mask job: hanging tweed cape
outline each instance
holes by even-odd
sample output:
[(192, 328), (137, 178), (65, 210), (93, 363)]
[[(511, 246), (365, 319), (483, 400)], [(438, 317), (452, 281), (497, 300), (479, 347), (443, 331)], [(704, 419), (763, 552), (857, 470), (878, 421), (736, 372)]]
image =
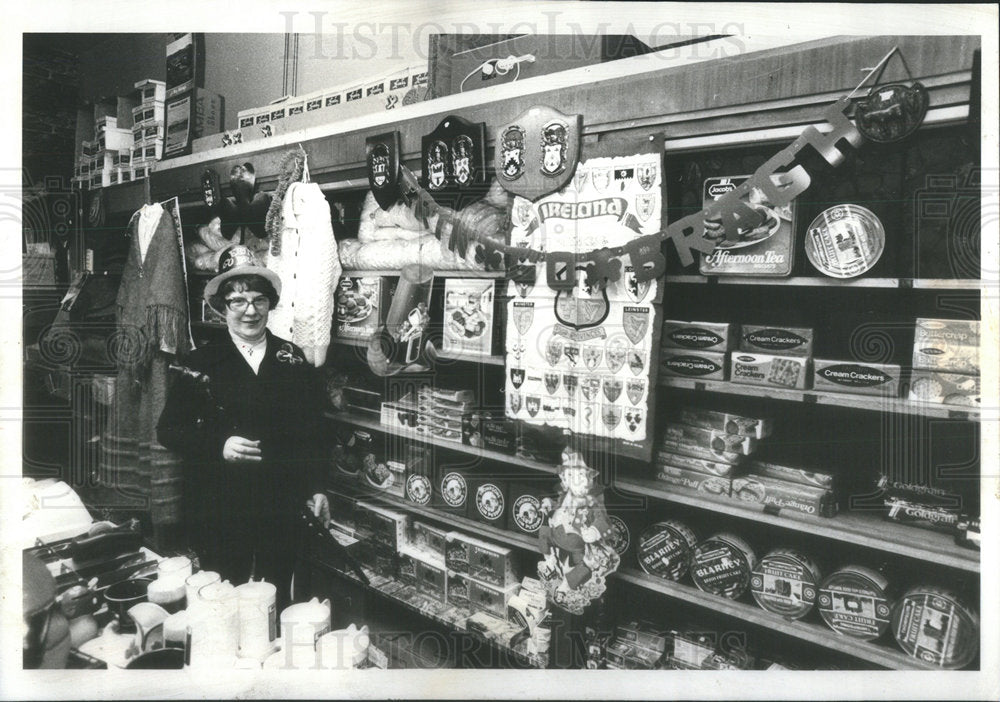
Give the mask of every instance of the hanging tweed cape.
[[(136, 508), (150, 513), (155, 530), (162, 525), (178, 523), (180, 514), (181, 473), (179, 460), (156, 442), (155, 427), (165, 402), (168, 366), (175, 355), (186, 353), (192, 348), (180, 226), (175, 210), (167, 206), (157, 220), (147, 205), (133, 216), (129, 226), (131, 244), (117, 297), (116, 330), (109, 349), (119, 368), (114, 402), (102, 443), (102, 477), (105, 483)], [(140, 227), (151, 226), (156, 222), (144, 258), (140, 249)]]

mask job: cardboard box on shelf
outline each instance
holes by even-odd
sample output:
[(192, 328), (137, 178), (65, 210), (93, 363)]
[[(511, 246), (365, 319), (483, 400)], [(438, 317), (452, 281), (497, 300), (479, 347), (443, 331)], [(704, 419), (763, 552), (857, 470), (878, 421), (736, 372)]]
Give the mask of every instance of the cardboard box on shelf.
[(515, 583), (506, 588), (496, 587), (470, 578), (469, 583), (469, 597), (470, 605), (473, 609), (486, 612), (502, 619), (506, 620), (507, 616), (508, 603), (511, 597), (515, 595), (520, 585)]
[(478, 476), (470, 479), (469, 490), (470, 504), (468, 510), (468, 517), (500, 529), (507, 529), (508, 495), (508, 481), (495, 479), (491, 477)]
[(682, 407), (678, 414), (680, 422), (691, 426), (724, 431), (730, 434), (738, 434), (747, 436), (760, 440), (770, 435), (773, 429), (773, 422), (769, 419), (741, 416), (724, 412), (687, 407)]
[(448, 602), (448, 570), (442, 566), (419, 559), (416, 564), (417, 591), (443, 604)]
[(668, 422), (664, 427), (664, 438), (671, 441), (680, 442), (711, 449), (717, 452), (739, 453), (745, 455), (750, 455), (756, 450), (757, 440), (749, 436), (729, 433), (724, 430), (704, 428), (681, 423)]
[(810, 328), (790, 327), (781, 327), (770, 325), (758, 325), (742, 324), (740, 331), (739, 349), (743, 351), (807, 357), (812, 355), (814, 330)]
[(335, 335), (340, 338), (359, 339), (367, 339), (373, 335), (380, 325), (385, 322), (391, 300), (398, 280), (398, 276), (361, 276), (345, 271), (340, 280), (335, 295)]
[(145, 104), (156, 102), (165, 102), (166, 85), (164, 81), (149, 79), (144, 79), (134, 83), (134, 89), (138, 90), (141, 102)]
[(505, 588), (517, 582), (513, 567), (513, 552), (510, 548), (478, 540), (466, 539), (469, 558), (469, 575), (479, 581), (501, 588)]
[(711, 475), (667, 464), (659, 464), (656, 469), (656, 478), (665, 483), (678, 486), (708, 494), (712, 496), (729, 497), (731, 489), (731, 478)]
[(98, 138), (98, 146), (99, 150), (117, 151), (131, 148), (134, 142), (132, 131), (128, 129), (108, 128)]
[(165, 133), (163, 144), (163, 158), (169, 158), (190, 154), (194, 139), (222, 131), (224, 123), (224, 113), (225, 101), (221, 95), (197, 87), (192, 91), (168, 100), (165, 107), (164, 125)]
[(730, 354), (730, 376), (733, 383), (774, 387), (789, 389), (805, 389), (809, 387), (810, 375), (810, 358), (798, 356), (781, 356), (767, 353), (736, 351)]
[(812, 389), (854, 394), (898, 397), (900, 385), (901, 368), (898, 364), (866, 363), (820, 359), (814, 359)]
[(726, 380), (728, 376), (727, 359), (728, 354), (724, 352), (703, 351), (691, 349), (671, 349), (665, 348), (661, 350), (660, 370), (664, 375), (702, 380)]
[(927, 370), (913, 370), (911, 375), (908, 396), (911, 401), (953, 405), (968, 407), (980, 407), (980, 376)]
[(720, 352), (728, 351), (735, 347), (736, 337), (734, 333), (733, 324), (726, 322), (691, 322), (675, 320), (664, 320), (661, 338), (661, 345), (666, 348), (693, 349), (701, 351)]
[(781, 509), (787, 509), (815, 516), (832, 517), (836, 515), (837, 507), (832, 490), (805, 485), (757, 475), (746, 475), (732, 479), (732, 498), (745, 502), (757, 503)]
[(972, 320), (961, 320), (917, 318), (915, 326), (914, 343), (912, 359), (913, 368), (923, 370), (933, 370), (951, 373), (976, 374), (980, 373), (980, 322)]
[(196, 33), (187, 33), (167, 44), (166, 49), (166, 66), (165, 99), (169, 100), (192, 90), (203, 88), (205, 84), (204, 80), (205, 68), (204, 61), (205, 53), (204, 34)]
[(165, 118), (165, 103), (161, 102), (154, 102), (140, 105), (132, 109), (132, 125), (133, 129), (137, 127), (146, 128), (144, 127), (156, 124), (163, 125)]

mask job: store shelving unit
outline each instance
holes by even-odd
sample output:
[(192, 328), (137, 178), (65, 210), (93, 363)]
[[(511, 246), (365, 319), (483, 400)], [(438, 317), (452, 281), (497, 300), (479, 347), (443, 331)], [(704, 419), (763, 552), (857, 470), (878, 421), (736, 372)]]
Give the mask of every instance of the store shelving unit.
[[(765, 512), (762, 505), (712, 497), (704, 493), (669, 485), (656, 480), (631, 477), (614, 477), (613, 484), (626, 492), (671, 503), (682, 504), (713, 512), (891, 553), (978, 574), (981, 568), (978, 552), (961, 548), (947, 534), (887, 522), (872, 513), (843, 513), (831, 518), (814, 517), (786, 510), (777, 514)], [(469, 455), (548, 473), (556, 473), (557, 467), (521, 458), (479, 449), (459, 443), (439, 440), (381, 425), (377, 422), (347, 415), (329, 413), (328, 418), (360, 428), (414, 439)], [(483, 535), (525, 548), (536, 548), (532, 540), (521, 539), (519, 534), (499, 530), (479, 522), (448, 514), (442, 511), (420, 507), (406, 501), (379, 494), (379, 498), (394, 503), (398, 507), (464, 528), (481, 529)]]
[(456, 451), (479, 458), (552, 474), (557, 474), (558, 466), (546, 464), (490, 450), (471, 446), (456, 442), (441, 439), (411, 430), (386, 426), (376, 421), (343, 413), (328, 412), (326, 416), (330, 419), (363, 429), (380, 432), (414, 440), (418, 442)]
[(706, 380), (661, 376), (658, 383), (663, 387), (731, 395), (737, 395), (811, 404), (816, 404), (872, 411), (915, 415), (936, 418), (977, 420), (981, 414), (978, 407), (917, 402), (902, 398), (883, 396), (856, 395), (812, 390), (800, 390), (733, 383), (728, 381)]
[(923, 289), (946, 290), (980, 290), (983, 286), (983, 281), (974, 279), (889, 278), (879, 277), (862, 277), (850, 279), (838, 279), (827, 277), (795, 276), (784, 278), (760, 278), (737, 276), (669, 275), (664, 279), (667, 284), (743, 285), (764, 286), (813, 287), (873, 288), (880, 289)]
[(344, 480), (338, 480), (330, 491), (361, 499), (379, 502), (389, 507), (405, 511), (416, 516), (428, 519), (453, 528), (475, 534), (480, 537), (530, 551), (540, 552), (537, 539), (522, 533), (497, 528), (487, 524), (441, 510), (419, 505), (375, 489), (366, 489), (362, 486), (346, 484)]
[[(912, 558), (974, 573), (980, 572), (979, 553), (961, 549), (946, 535), (886, 522), (872, 515), (844, 514), (828, 519), (788, 512), (777, 515), (766, 513), (761, 506), (711, 498), (701, 493), (665, 485), (654, 480), (616, 478), (614, 485), (633, 494), (690, 506)], [(822, 624), (788, 620), (752, 605), (705, 593), (692, 586), (669, 581), (624, 566), (613, 576), (620, 580), (686, 603), (786, 634), (795, 638), (887, 668), (896, 670), (935, 669), (886, 645), (862, 641), (838, 634)], [(337, 490), (353, 496), (377, 501), (391, 507), (495, 541), (534, 552), (539, 552), (537, 540), (524, 534), (503, 530), (440, 510), (420, 506), (390, 495), (353, 486), (343, 487), (339, 480)], [(395, 434), (394, 430), (372, 422), (340, 415), (329, 415), (333, 419), (363, 428)], [(448, 448), (471, 455), (482, 455), (475, 448), (452, 442), (438, 442)], [(550, 472), (549, 466), (516, 458), (518, 465)]]
[(452, 616), (448, 616), (448, 610), (439, 614), (436, 603), (420, 593), (412, 593), (405, 598), (398, 594), (402, 588), (402, 583), (393, 579), (379, 576), (369, 569), (364, 569), (370, 581), (367, 585), (354, 573), (335, 568), (321, 560), (310, 558), (308, 562), (333, 572), (337, 575), (350, 580), (360, 587), (412, 612), (429, 619), (451, 630), (474, 638), (478, 641), (495, 647), (506, 655), (510, 655), (522, 665), (529, 667), (543, 669), (547, 667), (549, 657), (538, 654), (529, 654), (523, 641), (512, 646), (487, 636), (467, 627), (463, 622), (471, 612), (449, 608)]
[[(367, 187), (363, 155), (367, 137), (392, 129), (400, 131), (403, 150), (399, 158), (412, 170), (419, 170), (421, 138), (450, 113), (488, 124), (488, 133), (536, 104), (550, 104), (564, 112), (584, 114), (584, 141), (609, 138), (644, 139), (659, 131), (669, 131), (666, 148), (671, 154), (746, 145), (785, 145), (809, 124), (817, 124), (819, 110), (856, 86), (859, 66), (870, 65), (895, 45), (905, 54), (910, 71), (928, 88), (930, 105), (925, 127), (962, 124), (969, 115), (972, 55), (979, 45), (973, 37), (839, 37), (789, 45), (788, 41), (722, 61), (673, 62), (663, 56), (639, 57), (505, 87), (491, 88), (400, 108), (390, 113), (364, 116), (339, 124), (159, 163), (148, 182), (154, 199), (181, 196), (183, 207), (201, 198), (200, 178), (206, 167), (222, 173), (247, 160), (254, 162), (260, 189), (273, 188), (283, 155), (290, 146), (301, 143), (308, 155), (312, 178), (330, 196)], [(719, 500), (648, 480), (621, 476), (614, 483), (624, 491), (668, 503), (683, 504), (710, 514), (721, 514), (949, 568), (964, 574), (980, 572), (978, 555), (953, 544), (947, 535), (885, 522), (872, 515), (848, 513), (829, 519), (809, 518), (792, 513), (766, 514), (759, 506)], [(894, 649), (841, 636), (821, 624), (788, 621), (748, 604), (724, 599), (625, 568), (616, 576), (620, 581), (659, 594), (666, 601), (681, 602), (772, 630), (795, 641), (804, 641), (889, 669), (920, 669), (926, 666)], [(978, 408), (916, 403), (903, 399), (766, 388), (681, 378), (660, 378), (660, 390), (680, 396), (687, 391), (842, 408), (846, 410), (976, 422), (982, 416)], [(847, 288), (870, 292), (914, 289), (974, 293), (984, 290), (979, 280), (896, 277), (865, 277), (844, 281), (815, 276), (768, 279), (671, 274), (664, 279), (668, 286), (773, 286), (779, 288)], [(378, 419), (331, 412), (328, 420), (530, 470), (556, 475), (558, 467), (379, 424)], [(401, 510), (523, 549), (537, 551), (535, 539), (380, 494), (377, 498)], [(130, 213), (143, 204), (143, 183), (106, 188), (108, 211)], [(505, 357), (439, 354), (440, 358), (500, 367)], [(504, 272), (442, 271), (440, 275), (502, 279)], [(822, 93), (807, 78), (823, 68)], [(343, 346), (364, 347), (365, 341), (334, 341)], [(353, 275), (385, 275), (386, 271), (349, 271)], [(229, 195), (229, 185), (222, 183), (223, 196)], [(485, 146), (492, 152), (492, 135)]]
[(621, 580), (676, 600), (682, 601), (715, 611), (738, 620), (765, 627), (803, 641), (893, 670), (933, 670), (937, 668), (887, 646), (852, 638), (832, 631), (822, 624), (786, 619), (752, 605), (703, 592), (691, 586), (659, 578), (634, 569), (624, 568), (617, 572), (616, 577)]
[(625, 491), (671, 503), (682, 504), (745, 519), (904, 556), (974, 573), (980, 572), (979, 552), (961, 548), (955, 544), (952, 538), (945, 534), (885, 521), (875, 514), (865, 513), (843, 513), (831, 518), (816, 517), (787, 510), (776, 514), (765, 512), (762, 505), (742, 502), (734, 499), (714, 498), (704, 493), (669, 485), (656, 480), (633, 478), (616, 478), (614, 484)]

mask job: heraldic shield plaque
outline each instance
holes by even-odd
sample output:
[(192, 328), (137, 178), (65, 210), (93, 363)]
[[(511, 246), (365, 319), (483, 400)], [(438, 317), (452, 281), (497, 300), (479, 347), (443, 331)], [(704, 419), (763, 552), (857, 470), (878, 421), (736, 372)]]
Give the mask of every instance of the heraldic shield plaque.
[(394, 131), (366, 138), (366, 154), (368, 177), (371, 190), (376, 201), (383, 210), (388, 210), (397, 200), (399, 196), (399, 167), (400, 139), (398, 131)]
[(481, 198), (488, 189), (485, 164), (485, 123), (473, 123), (454, 115), (449, 115), (430, 133), (422, 137), (422, 186), (439, 203), (457, 209)]
[(581, 115), (566, 115), (548, 106), (534, 106), (497, 130), (495, 141), (495, 166), (498, 180), (506, 190), (533, 201), (560, 189), (570, 181), (578, 163), (583, 122)]

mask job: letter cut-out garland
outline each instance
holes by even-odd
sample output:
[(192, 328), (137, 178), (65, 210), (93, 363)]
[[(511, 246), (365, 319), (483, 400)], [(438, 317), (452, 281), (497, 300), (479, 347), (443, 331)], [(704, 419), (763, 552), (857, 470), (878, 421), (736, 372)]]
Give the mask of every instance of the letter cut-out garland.
[[(843, 149), (860, 147), (865, 138), (848, 116), (853, 107), (851, 98), (861, 86), (824, 109), (825, 131), (809, 125), (791, 144), (773, 156), (739, 186), (698, 211), (664, 227), (641, 227), (642, 234), (622, 243), (588, 250), (582, 247), (538, 249), (532, 246), (504, 243), (496, 231), (474, 230), (446, 244), (450, 247), (476, 242), (484, 247), (487, 260), (500, 252), (516, 261), (534, 264), (545, 263), (548, 287), (569, 292), (578, 286), (578, 273), (585, 274), (588, 287), (602, 289), (621, 281), (624, 270), (622, 262), (628, 259), (636, 282), (650, 282), (666, 273), (662, 243), (670, 240), (682, 266), (694, 264), (694, 252), (713, 253), (716, 243), (705, 235), (705, 220), (721, 224), (727, 242), (738, 241), (742, 232), (762, 226), (767, 215), (749, 204), (750, 193), (760, 191), (773, 208), (784, 207), (809, 187), (812, 179), (798, 157), (803, 148), (810, 147), (831, 166), (838, 167), (847, 157)], [(540, 107), (550, 118), (536, 135), (516, 121), (502, 125), (495, 135), (497, 180), (512, 194), (524, 192), (534, 199), (544, 197), (566, 179), (576, 183), (575, 155), (583, 125), (579, 115), (568, 116)], [(438, 215), (452, 221), (456, 211), (437, 204), (406, 167), (399, 165), (401, 194), (425, 217)], [(904, 117), (904, 122), (890, 137), (911, 133), (922, 121), (925, 110), (916, 110), (910, 116), (899, 108), (885, 118)], [(862, 85), (899, 49), (895, 48), (865, 78)], [(595, 188), (604, 184), (605, 174), (597, 174)], [(857, 117), (871, 122), (871, 111)], [(914, 82), (913, 93), (918, 94), (923, 87)], [(862, 107), (862, 112), (873, 105), (871, 98)], [(533, 108), (519, 118), (532, 114)]]
[[(535, 425), (547, 425), (613, 441), (616, 454), (648, 459), (651, 452), (652, 429), (650, 392), (655, 381), (662, 292), (659, 280), (640, 280), (627, 256), (614, 261), (622, 267), (616, 281), (604, 287), (589, 284), (585, 262), (567, 261), (576, 268), (575, 287), (569, 290), (550, 287), (544, 261), (521, 266), (508, 284), (508, 319), (506, 333), (506, 416)], [(561, 190), (533, 202), (516, 196), (512, 205), (510, 241), (513, 245), (543, 251), (602, 251), (625, 246), (634, 239), (657, 233), (661, 219), (661, 155), (659, 151), (622, 157), (593, 158), (579, 164), (574, 178)]]

